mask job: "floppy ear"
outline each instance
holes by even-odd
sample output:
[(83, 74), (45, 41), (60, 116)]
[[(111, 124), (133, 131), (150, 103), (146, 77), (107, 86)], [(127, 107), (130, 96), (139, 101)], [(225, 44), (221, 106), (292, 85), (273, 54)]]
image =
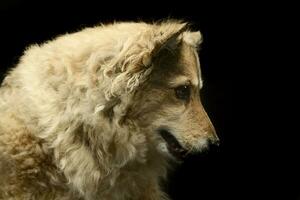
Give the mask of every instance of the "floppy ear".
[(105, 68), (104, 72), (106, 76), (112, 78), (111, 87), (107, 90), (105, 95), (107, 99), (118, 96), (122, 94), (134, 91), (140, 84), (146, 80), (148, 76), (151, 72), (153, 68), (152, 63), (153, 58), (158, 55), (161, 50), (165, 48), (176, 48), (177, 43), (180, 42), (177, 39), (180, 34), (187, 30), (187, 23), (169, 22), (165, 22), (161, 24), (153, 24), (151, 29), (146, 30), (127, 40), (123, 45), (123, 47), (118, 55), (112, 59), (108, 65)]

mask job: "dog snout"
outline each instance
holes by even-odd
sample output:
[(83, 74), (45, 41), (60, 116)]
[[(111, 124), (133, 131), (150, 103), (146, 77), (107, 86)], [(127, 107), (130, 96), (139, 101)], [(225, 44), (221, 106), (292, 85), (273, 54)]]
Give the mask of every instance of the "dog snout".
[(210, 144), (212, 144), (218, 146), (220, 145), (220, 140), (213, 125), (211, 125), (210, 130), (211, 130), (210, 132), (210, 136), (209, 140)]
[(204, 106), (200, 106), (199, 114), (200, 118), (200, 125), (203, 129), (206, 134), (207, 139), (210, 144), (213, 144), (218, 146), (220, 143), (220, 141), (215, 129), (215, 128), (209, 117), (203, 107)]
[(217, 137), (213, 137), (209, 138), (209, 139), (208, 142), (209, 140), (209, 145), (213, 145), (218, 146), (220, 145), (220, 140), (216, 134), (215, 136)]
[(207, 135), (206, 134), (207, 141), (209, 146), (213, 145), (215, 146), (219, 146), (220, 144), (220, 140), (213, 125), (209, 119), (208, 117), (206, 123), (206, 128), (204, 129)]

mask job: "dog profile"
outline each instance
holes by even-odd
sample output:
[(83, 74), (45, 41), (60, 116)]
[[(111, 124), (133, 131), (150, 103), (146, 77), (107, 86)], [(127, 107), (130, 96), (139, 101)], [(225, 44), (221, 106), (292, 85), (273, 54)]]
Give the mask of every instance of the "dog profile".
[(203, 85), (197, 49), (202, 41), (200, 32), (191, 32), (187, 23), (175, 20), (168, 20), (160, 23), (126, 22), (97, 26), (69, 34), (65, 34), (43, 44), (30, 46), (26, 51), (15, 68), (8, 72), (0, 88), (0, 200), (163, 200), (169, 198), (160, 188), (160, 180), (165, 179), (170, 160), (179, 160), (189, 153), (200, 152), (210, 144), (219, 141), (212, 124), (201, 103), (199, 92)]

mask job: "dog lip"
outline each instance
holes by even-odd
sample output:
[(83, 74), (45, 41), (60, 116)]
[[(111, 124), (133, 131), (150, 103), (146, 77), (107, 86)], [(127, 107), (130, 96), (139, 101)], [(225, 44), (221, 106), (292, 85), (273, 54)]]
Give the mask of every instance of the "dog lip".
[(167, 147), (169, 151), (176, 159), (181, 160), (185, 157), (187, 156), (188, 152), (187, 150), (183, 148), (175, 137), (168, 131), (164, 129), (159, 130), (159, 133), (164, 140), (166, 141), (167, 145)]

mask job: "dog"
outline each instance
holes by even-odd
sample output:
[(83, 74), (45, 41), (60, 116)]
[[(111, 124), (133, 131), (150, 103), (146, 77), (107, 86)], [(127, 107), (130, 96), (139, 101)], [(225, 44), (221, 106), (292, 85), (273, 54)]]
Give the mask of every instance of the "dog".
[(199, 92), (203, 85), (197, 51), (202, 41), (201, 33), (190, 31), (188, 23), (176, 19), (153, 23), (135, 22), (119, 22), (87, 28), (75, 33), (62, 35), (52, 40), (39, 45), (33, 45), (27, 48), (16, 67), (8, 72), (0, 88), (0, 199), (7, 200), (164, 200), (169, 198), (160, 188), (161, 180), (166, 179), (167, 171), (174, 161), (180, 161), (188, 154), (206, 149), (208, 145), (219, 141), (213, 126), (201, 103)]

